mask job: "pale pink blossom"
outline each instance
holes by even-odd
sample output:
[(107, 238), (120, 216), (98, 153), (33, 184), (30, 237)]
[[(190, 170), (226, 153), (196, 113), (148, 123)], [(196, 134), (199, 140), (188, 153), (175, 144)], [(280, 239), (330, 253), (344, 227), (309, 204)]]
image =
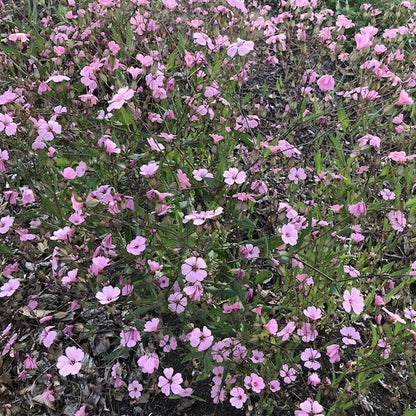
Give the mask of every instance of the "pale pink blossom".
[(107, 111), (109, 112), (114, 109), (120, 109), (126, 102), (132, 98), (134, 94), (134, 90), (133, 90), (128, 87), (124, 87), (118, 90), (118, 91), (112, 98), (109, 102), (110, 105), (108, 106)]
[(134, 255), (138, 255), (142, 253), (146, 248), (146, 238), (145, 238), (141, 236), (138, 236), (130, 242), (127, 246), (127, 252)]
[(98, 292), (95, 297), (97, 298), (100, 304), (104, 305), (111, 304), (118, 300), (121, 293), (121, 290), (117, 287), (110, 286), (107, 286), (103, 287), (102, 292)]
[(231, 57), (231, 58), (235, 56), (237, 54), (240, 56), (244, 56), (254, 50), (254, 42), (252, 41), (246, 41), (242, 39), (238, 38), (237, 42), (230, 44), (227, 50), (227, 55)]
[(247, 396), (244, 391), (241, 387), (234, 387), (230, 392), (231, 399), (230, 397), (230, 402), (232, 406), (238, 409), (241, 409), (246, 401), (247, 401)]
[(350, 313), (352, 309), (357, 315), (362, 313), (364, 309), (364, 301), (363, 297), (358, 289), (352, 287), (351, 291), (345, 290), (344, 293), (343, 307), (346, 312)]
[(65, 355), (59, 357), (57, 363), (57, 367), (59, 370), (59, 374), (63, 376), (67, 376), (71, 374), (76, 375), (80, 371), (82, 366), (81, 362), (84, 358), (84, 352), (80, 348), (74, 347), (67, 347), (65, 350)]
[(20, 285), (20, 284), (19, 280), (15, 279), (10, 279), (10, 280), (3, 284), (0, 288), (0, 298), (3, 297), (11, 297), (16, 292)]

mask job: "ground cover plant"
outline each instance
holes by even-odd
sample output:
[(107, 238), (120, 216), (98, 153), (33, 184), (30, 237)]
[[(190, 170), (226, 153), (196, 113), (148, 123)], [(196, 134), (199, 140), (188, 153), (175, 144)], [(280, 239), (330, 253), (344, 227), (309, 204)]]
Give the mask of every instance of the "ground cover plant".
[(73, 0), (45, 2), (0, 2), (0, 395), (1, 415), (197, 414), (309, 415), (410, 415), (415, 407), (416, 281), (416, 140), (414, 128), (416, 79), (415, 7), (409, 1), (385, 2), (380, 4), (294, 0), (275, 2), (232, 0)]

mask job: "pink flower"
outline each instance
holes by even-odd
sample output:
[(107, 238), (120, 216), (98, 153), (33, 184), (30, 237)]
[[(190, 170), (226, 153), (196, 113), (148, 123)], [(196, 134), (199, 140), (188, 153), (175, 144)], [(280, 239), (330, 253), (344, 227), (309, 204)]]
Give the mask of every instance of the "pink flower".
[(134, 94), (134, 90), (133, 90), (128, 87), (124, 87), (118, 90), (118, 91), (109, 102), (110, 105), (108, 106), (107, 111), (109, 112), (113, 109), (119, 109), (124, 105), (126, 101), (132, 98)]
[(234, 183), (241, 184), (245, 182), (246, 178), (246, 173), (242, 171), (238, 171), (238, 169), (236, 168), (230, 168), (230, 169), (226, 171), (222, 174), (225, 179), (225, 183), (229, 185), (233, 185)]
[(380, 194), (384, 200), (394, 200), (395, 198), (395, 193), (392, 191), (386, 188), (381, 191), (380, 190)]
[(358, 277), (360, 276), (360, 272), (353, 267), (348, 265), (345, 265), (343, 269), (345, 274), (346, 273), (348, 274), (352, 277)]
[(207, 266), (205, 262), (202, 258), (198, 257), (192, 257), (187, 259), (186, 259), (184, 264), (182, 264), (181, 268), (181, 272), (184, 277), (185, 275), (185, 280), (191, 283), (198, 281), (203, 281), (207, 276), (207, 272), (204, 270)]
[(107, 286), (103, 287), (102, 292), (98, 292), (95, 297), (98, 299), (100, 304), (104, 305), (113, 303), (118, 300), (121, 293), (121, 290), (117, 287), (110, 286)]
[(240, 56), (244, 56), (254, 50), (254, 42), (252, 41), (246, 41), (239, 38), (238, 37), (237, 42), (230, 44), (227, 50), (227, 55), (232, 58), (236, 55), (236, 53)]
[(300, 183), (299, 182), (299, 180), (304, 180), (306, 179), (306, 175), (304, 170), (303, 168), (299, 168), (299, 169), (292, 167), (289, 172), (288, 178), (296, 184)]
[(276, 335), (276, 334), (278, 330), (278, 325), (276, 320), (274, 319), (270, 319), (267, 324), (263, 325), (263, 328), (267, 330), (271, 335)]
[(311, 306), (309, 307), (303, 311), (304, 315), (313, 321), (318, 320), (322, 317), (322, 313), (321, 309), (317, 308), (313, 306)]
[(334, 89), (335, 85), (335, 81), (332, 75), (323, 75), (317, 80), (317, 84), (319, 88), (323, 91), (330, 91)]
[(9, 216), (7, 216), (0, 218), (0, 234), (6, 234), (9, 230), (12, 225), (13, 225), (14, 221), (14, 217), (12, 217), (8, 215)]
[(360, 336), (358, 332), (355, 328), (351, 327), (345, 327), (340, 330), (341, 335), (343, 335), (342, 341), (347, 345), (355, 345), (357, 340), (360, 340)]
[(390, 224), (394, 230), (399, 232), (403, 232), (405, 227), (406, 227), (406, 219), (401, 211), (390, 211), (388, 215), (388, 217)]
[(413, 100), (409, 95), (407, 91), (405, 90), (401, 90), (398, 101), (394, 104), (397, 106), (404, 105), (412, 105), (414, 101)]
[(155, 174), (159, 167), (160, 166), (156, 163), (154, 162), (150, 162), (145, 165), (142, 165), (140, 168), (140, 174), (150, 178), (154, 177)]
[(196, 181), (201, 181), (205, 178), (213, 178), (213, 174), (208, 172), (208, 170), (206, 169), (199, 169), (193, 171), (193, 175)]
[(295, 331), (296, 327), (295, 323), (292, 321), (290, 321), (283, 329), (276, 334), (278, 337), (282, 337), (282, 340), (285, 341), (289, 338), (291, 334)]
[(359, 50), (372, 46), (373, 44), (369, 37), (362, 34), (356, 34), (354, 40), (355, 38), (356, 44), (356, 49)]
[(169, 302), (168, 306), (169, 310), (178, 314), (180, 314), (184, 312), (188, 302), (186, 297), (179, 292), (178, 292), (171, 294), (168, 298), (168, 302)]
[(326, 347), (326, 353), (329, 359), (330, 363), (334, 363), (339, 362), (341, 358), (339, 354), (340, 348), (341, 347), (337, 344), (333, 344)]
[(77, 173), (76, 172), (73, 168), (69, 167), (68, 167), (61, 171), (59, 172), (63, 177), (66, 181), (71, 180), (77, 177)]
[(84, 353), (81, 349), (74, 347), (67, 347), (65, 350), (65, 355), (59, 357), (57, 363), (57, 367), (59, 370), (59, 372), (62, 376), (75, 375), (81, 370), (82, 364), (79, 362), (82, 361), (84, 357)]
[(189, 338), (191, 346), (197, 348), (198, 351), (204, 351), (208, 349), (212, 344), (214, 339), (210, 330), (205, 326), (204, 326), (202, 332), (199, 328), (195, 328), (190, 334)]
[(52, 240), (63, 241), (68, 240), (66, 241), (70, 241), (72, 237), (75, 232), (75, 230), (67, 226), (65, 226), (65, 227), (54, 232), (52, 237), (49, 238)]
[(160, 376), (158, 381), (158, 385), (161, 389), (162, 393), (168, 396), (172, 393), (174, 394), (178, 394), (182, 388), (181, 384), (183, 381), (182, 375), (179, 373), (174, 374), (174, 368), (166, 368), (163, 372), (164, 376)]
[(287, 384), (289, 384), (295, 381), (296, 381), (297, 376), (297, 372), (295, 368), (289, 368), (287, 364), (283, 364), (282, 368), (279, 373), (279, 374), (283, 379), (283, 381)]
[(241, 247), (240, 247), (239, 251), (242, 256), (247, 259), (254, 259), (259, 258), (260, 249), (259, 248), (254, 246), (251, 244), (246, 244), (245, 246)]
[(324, 416), (323, 409), (323, 408), (317, 401), (313, 401), (310, 397), (308, 399), (300, 404), (300, 409), (302, 410), (296, 410), (295, 412), (295, 416)]
[(57, 332), (51, 330), (55, 327), (53, 326), (46, 326), (42, 331), (40, 335), (40, 341), (46, 348), (50, 348), (50, 347), (56, 338), (57, 336)]
[(246, 401), (247, 401), (247, 396), (244, 391), (241, 387), (235, 387), (230, 391), (231, 399), (230, 397), (230, 402), (232, 406), (238, 409), (241, 409)]
[(318, 351), (311, 348), (307, 348), (302, 352), (301, 357), (302, 361), (304, 361), (304, 366), (309, 369), (316, 370), (320, 368), (321, 366), (319, 362), (317, 361), (321, 356), (321, 355)]
[(3, 297), (11, 297), (16, 291), (19, 288), (20, 284), (19, 280), (15, 279), (11, 279), (0, 287), (0, 298)]
[(356, 204), (354, 204), (349, 206), (348, 211), (354, 216), (358, 218), (366, 215), (366, 206), (364, 202), (360, 202)]
[(282, 226), (281, 231), (281, 236), (284, 243), (289, 245), (294, 246), (297, 244), (298, 238), (298, 232), (294, 225), (290, 223)]
[(157, 333), (158, 331), (159, 320), (158, 318), (154, 318), (145, 323), (144, 330), (146, 332), (153, 332)]
[(358, 289), (354, 288), (352, 288), (350, 293), (348, 290), (345, 290), (344, 295), (343, 307), (346, 312), (350, 313), (352, 309), (357, 315), (362, 313), (364, 309), (364, 301), (363, 297)]
[(227, 0), (227, 2), (229, 5), (238, 9), (244, 13), (248, 12), (247, 11), (247, 9), (244, 4), (244, 0)]
[(0, 131), (1, 133), (4, 129), (6, 135), (8, 136), (12, 136), (16, 134), (17, 130), (17, 124), (13, 122), (13, 118), (11, 117), (7, 114), (1, 114), (0, 112)]
[(264, 379), (256, 374), (255, 373), (251, 373), (251, 375), (244, 378), (244, 384), (246, 388), (246, 389), (250, 389), (255, 392), (259, 393), (263, 390), (265, 386)]
[(127, 252), (134, 255), (138, 255), (142, 253), (145, 250), (146, 246), (146, 238), (145, 238), (141, 236), (138, 236), (130, 242), (127, 246)]
[[(6, 172), (5, 164), (3, 163), (8, 160), (9, 160), (9, 154), (7, 150), (3, 150), (2, 152), (0, 149), (0, 172)], [(8, 192), (6, 191), (5, 191), (3, 192)]]
[(140, 398), (143, 390), (143, 385), (136, 380), (133, 380), (128, 386), (129, 395), (132, 399), (136, 399)]
[(98, 275), (101, 271), (111, 263), (110, 259), (104, 256), (97, 256), (92, 259), (92, 263), (91, 270), (94, 275)]
[(269, 388), (271, 392), (276, 392), (281, 390), (281, 386), (279, 381), (277, 380), (271, 380), (269, 383)]
[(120, 342), (121, 346), (129, 348), (135, 347), (137, 343), (141, 341), (141, 337), (139, 332), (135, 327), (131, 328), (127, 331), (122, 331), (120, 334)]
[(139, 358), (137, 362), (143, 373), (152, 374), (159, 366), (159, 360), (156, 354), (148, 354), (150, 355), (145, 355)]

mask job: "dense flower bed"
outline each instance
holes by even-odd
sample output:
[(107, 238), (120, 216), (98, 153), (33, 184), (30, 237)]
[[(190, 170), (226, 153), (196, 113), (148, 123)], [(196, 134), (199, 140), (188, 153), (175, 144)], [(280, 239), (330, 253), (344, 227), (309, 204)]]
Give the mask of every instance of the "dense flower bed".
[(393, 370), (411, 393), (396, 403), (396, 414), (414, 406), (416, 321), (415, 290), (416, 271), (415, 110), (416, 73), (414, 69), (416, 22), (411, 2), (387, 2), (381, 10), (367, 3), (353, 10), (342, 8), (330, 9), (316, 0), (290, 0), (274, 5), (238, 0), (93, 0), (69, 0), (41, 7), (2, 3), (2, 38), (0, 44), (0, 215), (1, 396), (5, 414), (33, 414), (98, 415), (116, 400), (133, 406), (148, 403), (154, 396), (223, 403), (261, 415), (287, 411), (298, 416), (340, 415), (359, 405), (369, 389)]

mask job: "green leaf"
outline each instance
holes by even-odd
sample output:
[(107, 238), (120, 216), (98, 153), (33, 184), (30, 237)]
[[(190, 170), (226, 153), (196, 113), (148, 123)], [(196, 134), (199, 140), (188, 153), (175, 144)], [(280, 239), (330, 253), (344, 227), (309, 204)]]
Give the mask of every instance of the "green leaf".
[(338, 121), (340, 122), (343, 129), (343, 130), (347, 130), (348, 126), (349, 128), (350, 122), (348, 116), (345, 111), (342, 105), (339, 105), (338, 110)]
[(405, 411), (403, 414), (403, 416), (416, 416), (416, 409), (412, 409)]
[(5, 246), (0, 246), (0, 254), (8, 256), (12, 256), (14, 253), (14, 251), (9, 248)]
[(255, 283), (259, 284), (263, 283), (266, 279), (270, 278), (273, 274), (270, 270), (262, 270), (256, 275), (255, 282)]

